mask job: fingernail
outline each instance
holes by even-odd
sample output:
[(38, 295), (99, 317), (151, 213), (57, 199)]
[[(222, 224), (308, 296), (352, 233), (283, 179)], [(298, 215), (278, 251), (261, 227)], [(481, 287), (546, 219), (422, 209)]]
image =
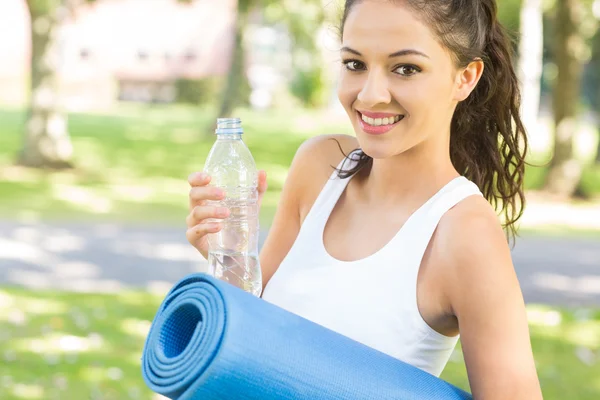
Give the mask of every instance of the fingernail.
[(216, 210), (218, 211), (217, 212), (218, 216), (227, 216), (229, 212), (230, 211), (226, 208), (220, 208)]

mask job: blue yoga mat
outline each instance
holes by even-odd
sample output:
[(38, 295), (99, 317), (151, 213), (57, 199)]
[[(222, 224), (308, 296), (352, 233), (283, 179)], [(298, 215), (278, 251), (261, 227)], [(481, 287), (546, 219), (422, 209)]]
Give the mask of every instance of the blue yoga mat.
[(150, 389), (171, 399), (192, 400), (237, 399), (260, 400), (329, 400), (370, 399), (375, 400), (400, 399), (404, 400), (439, 399), (457, 400), (471, 399), (471, 395), (430, 374), (276, 306), (206, 274), (194, 274), (186, 277), (174, 286), (163, 301), (152, 323), (142, 355), (142, 371), (145, 382)]

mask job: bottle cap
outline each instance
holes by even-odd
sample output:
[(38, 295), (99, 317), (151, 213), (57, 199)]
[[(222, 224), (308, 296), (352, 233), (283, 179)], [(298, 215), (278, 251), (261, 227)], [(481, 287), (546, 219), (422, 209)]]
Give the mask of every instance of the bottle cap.
[(217, 135), (222, 134), (242, 134), (243, 132), (240, 118), (217, 118), (217, 128), (215, 132)]

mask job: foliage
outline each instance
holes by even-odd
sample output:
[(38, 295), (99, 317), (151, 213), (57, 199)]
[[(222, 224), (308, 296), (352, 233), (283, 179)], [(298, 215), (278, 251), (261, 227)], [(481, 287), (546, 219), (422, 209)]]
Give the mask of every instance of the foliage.
[(324, 79), (323, 62), (320, 56), (317, 44), (318, 36), (325, 21), (325, 10), (320, 0), (294, 0), (276, 1), (272, 0), (265, 4), (263, 12), (266, 23), (270, 24), (283, 23), (287, 28), (292, 39), (292, 45), (293, 75), (290, 81), (290, 90), (305, 106), (316, 107), (324, 104), (328, 88)]
[(320, 67), (302, 69), (298, 68), (294, 70), (294, 76), (291, 82), (290, 89), (291, 93), (299, 99), (305, 107), (315, 107), (322, 106), (327, 99), (327, 86), (324, 80), (323, 72)]
[(175, 81), (176, 97), (176, 102), (185, 104), (204, 105), (214, 103), (219, 97), (221, 88), (223, 87), (222, 79), (219, 77), (211, 77), (213, 78), (193, 79), (181, 78)]

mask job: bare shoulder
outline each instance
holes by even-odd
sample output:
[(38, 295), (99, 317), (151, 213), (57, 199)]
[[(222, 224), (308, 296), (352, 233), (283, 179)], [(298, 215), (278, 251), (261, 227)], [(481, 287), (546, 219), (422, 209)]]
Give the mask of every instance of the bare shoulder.
[[(436, 230), (434, 245), (431, 250), (435, 263), (441, 266), (440, 271), (444, 276), (445, 287), (444, 292), (454, 315), (458, 317), (460, 312), (466, 313), (472, 308), (463, 306), (478, 301), (481, 307), (487, 303), (479, 301), (485, 295), (488, 300), (494, 299), (494, 293), (500, 298), (509, 294), (519, 300), (521, 296), (520, 288), (513, 265), (507, 238), (495, 211), (487, 200), (481, 196), (470, 196), (457, 204), (442, 217)], [(493, 308), (494, 304), (490, 302), (489, 307)]]
[(478, 249), (494, 244), (500, 247), (507, 246), (507, 241), (499, 219), (491, 205), (484, 197), (477, 195), (473, 195), (463, 200), (446, 212), (439, 222), (437, 231), (438, 241), (446, 246), (445, 250), (453, 253), (457, 253), (456, 256), (462, 256), (462, 251), (466, 248)]
[[(506, 236), (496, 213), (488, 201), (481, 196), (470, 196), (459, 203), (448, 211), (440, 220), (436, 234), (436, 249), (432, 249), (446, 260), (444, 264), (447, 270), (459, 282), (466, 284), (475, 283), (471, 280), (478, 280), (485, 277), (495, 279), (502, 274), (510, 273), (513, 269), (509, 248)], [(489, 268), (490, 264), (498, 264), (500, 268)]]
[(305, 169), (309, 169), (313, 172), (322, 174), (324, 171), (328, 177), (332, 171), (331, 166), (336, 167), (345, 155), (358, 148), (358, 144), (357, 139), (349, 135), (338, 134), (334, 135), (322, 135), (311, 138), (302, 143), (298, 150), (295, 158), (293, 167), (301, 167)]
[(294, 186), (297, 190), (293, 190), (299, 195), (298, 202), (299, 211), (302, 221), (312, 206), (318, 195), (333, 172), (346, 155), (359, 147), (356, 138), (348, 135), (338, 134), (336, 135), (323, 135), (311, 138), (307, 140), (300, 146), (292, 163), (288, 177), (289, 184)]

